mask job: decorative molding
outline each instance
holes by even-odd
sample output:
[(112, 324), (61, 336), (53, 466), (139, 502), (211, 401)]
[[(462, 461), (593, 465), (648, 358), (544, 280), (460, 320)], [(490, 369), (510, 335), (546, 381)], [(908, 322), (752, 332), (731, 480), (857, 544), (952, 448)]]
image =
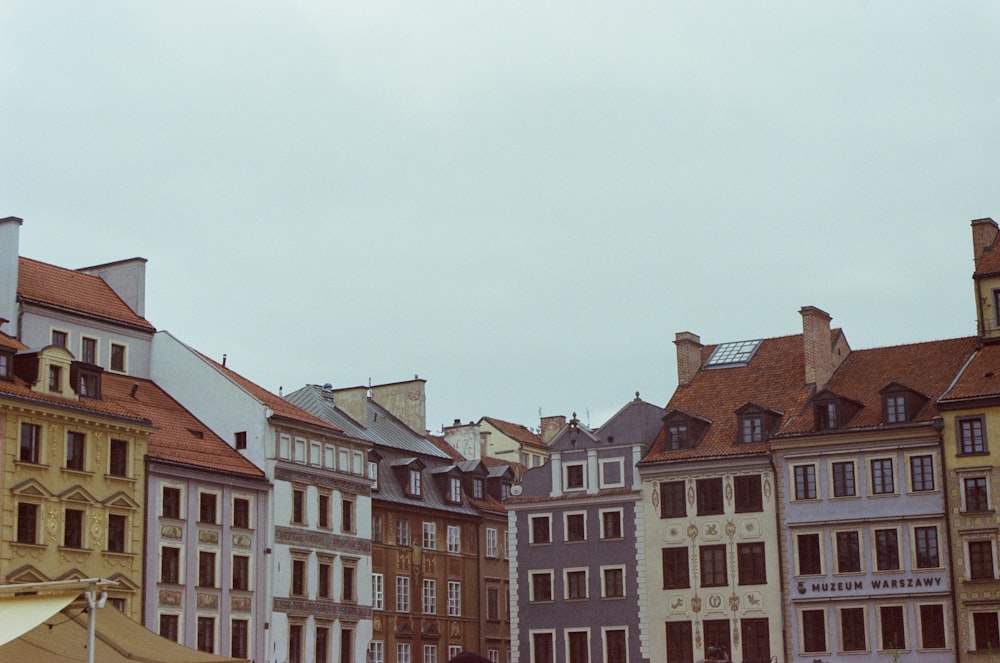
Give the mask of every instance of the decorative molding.
[(182, 593), (178, 591), (160, 590), (159, 595), (159, 604), (163, 606), (180, 606), (182, 601)]
[(331, 475), (329, 469), (319, 469), (313, 470), (305, 466), (289, 467), (283, 463), (276, 466), (274, 476), (275, 480), (282, 480), (292, 482), (297, 482), (337, 490), (344, 493), (365, 497), (371, 497), (371, 485), (370, 480), (363, 476), (358, 476), (355, 481)]
[(214, 593), (204, 593), (198, 592), (196, 601), (197, 609), (206, 610), (217, 610), (219, 606), (219, 595)]
[(174, 539), (183, 539), (183, 528), (178, 525), (162, 525), (160, 530), (161, 538)]
[(344, 536), (293, 527), (276, 526), (274, 535), (276, 544), (297, 545), (334, 551), (355, 553), (359, 555), (371, 555), (372, 545), (370, 540)]
[(350, 605), (318, 600), (282, 598), (275, 598), (273, 602), (273, 610), (277, 612), (290, 613), (299, 613), (308, 614), (317, 618), (323, 618), (333, 620), (339, 619), (349, 621), (367, 620), (372, 618), (372, 609), (366, 606)]
[(198, 532), (198, 539), (199, 543), (211, 544), (218, 545), (220, 536), (218, 531), (199, 529)]
[(248, 596), (231, 596), (231, 610), (235, 612), (251, 612), (252, 608), (252, 598)]

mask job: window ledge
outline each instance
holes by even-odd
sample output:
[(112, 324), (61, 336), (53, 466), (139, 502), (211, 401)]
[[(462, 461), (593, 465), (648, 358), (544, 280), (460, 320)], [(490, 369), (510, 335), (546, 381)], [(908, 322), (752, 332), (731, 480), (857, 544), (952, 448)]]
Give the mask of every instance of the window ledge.
[(129, 476), (122, 476), (109, 474), (105, 474), (105, 478), (109, 480), (125, 483), (134, 484), (137, 482), (137, 478)]
[(10, 541), (10, 544), (16, 546), (20, 546), (28, 548), (39, 549), (46, 549), (48, 546), (44, 544), (16, 541)]
[(16, 467), (23, 468), (28, 468), (47, 469), (51, 467), (47, 464), (39, 463), (35, 463), (30, 461), (26, 461), (18, 459), (14, 459), (14, 464)]
[(137, 553), (124, 551), (117, 551), (103, 550), (102, 553), (104, 555), (116, 557), (129, 558), (133, 559), (137, 557)]
[(60, 467), (61, 471), (67, 473), (77, 475), (87, 476), (91, 477), (95, 476), (95, 473), (91, 471), (71, 468), (65, 467)]

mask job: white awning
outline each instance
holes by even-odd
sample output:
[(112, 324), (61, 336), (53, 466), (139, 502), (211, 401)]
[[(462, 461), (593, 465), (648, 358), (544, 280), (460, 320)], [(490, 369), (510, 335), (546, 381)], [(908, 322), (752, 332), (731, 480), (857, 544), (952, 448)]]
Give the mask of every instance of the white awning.
[(80, 595), (79, 590), (62, 593), (37, 595), (0, 597), (0, 645), (4, 644), (31, 630), (64, 608)]

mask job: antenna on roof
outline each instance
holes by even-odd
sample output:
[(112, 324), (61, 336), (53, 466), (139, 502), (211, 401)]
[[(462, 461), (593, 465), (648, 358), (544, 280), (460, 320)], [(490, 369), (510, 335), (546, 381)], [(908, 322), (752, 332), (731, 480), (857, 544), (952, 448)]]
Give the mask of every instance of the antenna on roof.
[(227, 359), (227, 354), (224, 353), (223, 355), (222, 362), (222, 366), (225, 367), (226, 367)]

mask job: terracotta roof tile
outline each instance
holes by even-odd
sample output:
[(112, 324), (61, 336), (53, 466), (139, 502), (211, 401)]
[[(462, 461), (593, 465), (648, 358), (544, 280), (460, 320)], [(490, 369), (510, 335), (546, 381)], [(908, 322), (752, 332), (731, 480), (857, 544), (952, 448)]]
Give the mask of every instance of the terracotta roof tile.
[(983, 276), (1000, 274), (1000, 234), (998, 234), (992, 246), (986, 249), (984, 253), (975, 261), (975, 276)]
[(456, 449), (447, 443), (444, 437), (430, 434), (424, 436), (430, 443), (445, 453), (454, 460), (459, 461), (463, 461), (467, 459)]
[(486, 416), (481, 419), (488, 422), (499, 431), (513, 439), (527, 445), (547, 449), (547, 446), (538, 435), (532, 432), (523, 425), (517, 424)]
[(132, 414), (151, 420), (156, 430), (150, 437), (148, 454), (151, 458), (256, 478), (264, 478), (263, 472), (224, 441), (152, 381), (126, 376), (104, 374), (102, 381), (102, 396)]
[(18, 295), (23, 299), (64, 309), (149, 331), (155, 331), (153, 325), (135, 313), (114, 291), (104, 280), (97, 276), (60, 267), (23, 257), (19, 257)]
[(16, 377), (13, 382), (0, 379), (0, 397), (6, 396), (25, 401), (29, 401), (44, 405), (57, 407), (95, 416), (122, 418), (140, 425), (149, 425), (145, 418), (107, 399), (93, 399), (85, 398), (77, 400), (45, 393), (37, 393), (30, 388), (27, 383)]
[(1000, 345), (994, 344), (989, 344), (980, 349), (962, 372), (954, 384), (941, 399), (941, 403), (945, 404), (960, 400), (983, 397), (1000, 396)]

